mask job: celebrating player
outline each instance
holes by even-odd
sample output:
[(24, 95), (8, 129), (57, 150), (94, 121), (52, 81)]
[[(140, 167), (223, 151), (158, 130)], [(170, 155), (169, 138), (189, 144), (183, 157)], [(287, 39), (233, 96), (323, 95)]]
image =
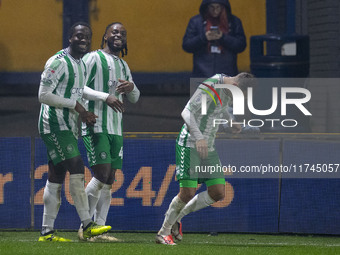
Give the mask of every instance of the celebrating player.
[(79, 152), (78, 145), (78, 128), (77, 121), (79, 116), (83, 122), (89, 125), (93, 125), (96, 121), (97, 116), (93, 113), (88, 111), (79, 103), (82, 97), (94, 100), (111, 100), (106, 93), (93, 91), (93, 90), (84, 86), (86, 78), (86, 68), (84, 63), (81, 58), (89, 51), (91, 41), (92, 33), (90, 26), (85, 23), (80, 22), (73, 25), (70, 30), (69, 38), (70, 46), (60, 51), (50, 58), (46, 63), (44, 71), (41, 76), (41, 80), (39, 90), (39, 99), (41, 106), (39, 121), (39, 132), (47, 148), (49, 161), (48, 176), (43, 196), (44, 209), (41, 236), (38, 241), (53, 241), (66, 242), (71, 240), (65, 238), (59, 237), (54, 230), (54, 223), (58, 213), (61, 202), (61, 188), (64, 181), (67, 169), (70, 173), (70, 192), (76, 208), (77, 212), (84, 227), (83, 232), (85, 238), (90, 238), (109, 231), (112, 227), (108, 226), (98, 225), (92, 221), (89, 211), (88, 201), (84, 187), (84, 165)]
[[(237, 86), (244, 91), (251, 84), (253, 76), (247, 73), (241, 73), (234, 77), (228, 77), (222, 74), (217, 74), (203, 82), (198, 88), (183, 110), (182, 115), (185, 123), (176, 141), (176, 177), (179, 182), (180, 188), (178, 195), (174, 197), (167, 210), (163, 224), (156, 237), (156, 243), (171, 245), (175, 245), (173, 237), (178, 240), (182, 240), (182, 228), (181, 219), (187, 214), (204, 208), (224, 198), (225, 194), (225, 180), (222, 172), (209, 176), (199, 176), (194, 173), (195, 166), (212, 166), (221, 165), (219, 157), (214, 146), (218, 125), (213, 126), (213, 120), (221, 118), (222, 113), (225, 119), (232, 119), (227, 110), (233, 101), (229, 90), (217, 88), (215, 88), (215, 84), (229, 84)], [(215, 90), (218, 94), (224, 104), (215, 104), (212, 98), (208, 96), (207, 89), (209, 88)], [(198, 184), (203, 182), (207, 185), (207, 190), (199, 193), (195, 196)], [(202, 109), (201, 105), (203, 94), (206, 99), (207, 114), (200, 113)], [(235, 133), (241, 132), (241, 125), (232, 125)]]
[[(119, 57), (121, 52), (123, 58), (127, 53), (127, 32), (124, 26), (118, 21), (107, 26), (102, 39), (101, 49), (88, 54), (83, 58), (86, 64), (90, 75), (87, 86), (98, 91), (109, 93), (114, 98), (111, 103), (113, 109), (111, 109), (101, 102), (96, 102), (90, 101), (86, 104), (88, 110), (93, 111), (98, 117), (97, 121), (92, 128), (83, 124), (83, 140), (87, 150), (88, 159), (94, 175), (86, 188), (86, 193), (88, 197), (90, 210), (90, 215), (94, 217), (94, 221), (100, 225), (104, 225), (109, 211), (111, 199), (111, 187), (114, 181), (116, 169), (122, 169), (123, 149), (122, 122), (123, 103), (123, 95), (125, 95), (130, 102), (135, 103), (138, 101), (140, 93), (133, 81), (130, 70), (126, 62)], [(107, 234), (95, 237), (95, 240), (113, 241), (117, 241), (117, 239)], [(80, 239), (82, 239), (82, 227), (78, 233)]]

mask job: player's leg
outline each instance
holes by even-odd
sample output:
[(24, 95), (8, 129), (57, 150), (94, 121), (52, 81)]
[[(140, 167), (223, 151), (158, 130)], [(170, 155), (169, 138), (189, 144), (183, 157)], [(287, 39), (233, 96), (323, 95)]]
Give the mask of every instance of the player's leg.
[(115, 179), (115, 175), (116, 169), (111, 169), (111, 174), (107, 181), (103, 186), (96, 208), (94, 217), (94, 221), (98, 224), (100, 225), (104, 225), (106, 221), (109, 210), (110, 209), (112, 196), (111, 191), (112, 185)]
[(183, 147), (176, 144), (176, 177), (179, 182), (180, 186), (180, 191), (178, 195), (174, 197), (168, 208), (167, 212), (165, 213), (165, 217), (161, 228), (156, 236), (156, 242), (163, 244), (174, 244), (171, 232), (172, 227), (175, 223), (181, 210), (185, 207), (186, 203), (190, 201), (195, 194), (197, 186), (197, 180), (190, 180), (189, 169), (190, 171), (190, 148)]
[[(180, 212), (176, 222), (173, 227), (172, 231), (175, 238), (181, 240), (182, 238), (181, 229), (182, 225), (181, 224), (181, 220), (184, 216), (188, 214), (202, 209), (207, 207), (216, 202), (224, 198), (225, 190), (225, 181), (223, 173), (215, 173), (209, 176), (203, 176), (209, 178), (204, 180), (207, 187), (207, 190), (199, 193), (187, 203), (185, 207)], [(202, 164), (216, 166), (214, 165), (220, 164), (220, 160), (216, 151), (211, 151), (213, 152), (209, 152), (208, 157)], [(192, 153), (192, 157), (196, 156)]]
[[(164, 220), (161, 228), (157, 234), (162, 235), (167, 236), (171, 234), (171, 229), (173, 225), (176, 221), (180, 212), (185, 206), (194, 196), (196, 191), (196, 187), (180, 187), (180, 191), (178, 195), (173, 198), (172, 201), (169, 206), (168, 210), (166, 211)], [(197, 181), (196, 184), (197, 186)]]
[(66, 170), (59, 164), (56, 166), (53, 165), (52, 161), (49, 161), (48, 166), (49, 166), (48, 175), (48, 179), (45, 186), (43, 195), (44, 207), (43, 215), (41, 236), (39, 237), (39, 241), (62, 241), (66, 242), (71, 240), (56, 236), (54, 229), (54, 223), (58, 213), (60, 207), (61, 201), (61, 192), (62, 184), (65, 178)]
[[(113, 182), (114, 184), (116, 169), (122, 169), (123, 153), (123, 137), (118, 135), (108, 135), (110, 146), (111, 166), (110, 171), (105, 172), (110, 174), (106, 177), (106, 181), (101, 191), (100, 197), (96, 207), (95, 216), (95, 222), (98, 224), (105, 224), (111, 204), (111, 189)], [(106, 234), (101, 237), (102, 240), (115, 242), (120, 240), (110, 235)]]
[(225, 188), (225, 181), (222, 177), (221, 179), (214, 179), (207, 183), (206, 181), (207, 189), (207, 190), (199, 193), (192, 199), (191, 199), (179, 214), (177, 221), (180, 222), (183, 217), (188, 214), (202, 209), (207, 207), (216, 202), (224, 198)]
[(107, 166), (103, 180), (104, 184), (98, 203), (96, 207), (95, 216), (95, 221), (96, 223), (100, 222), (101, 223), (105, 222), (108, 214), (111, 202), (111, 188), (113, 183), (115, 179), (115, 174), (117, 169), (122, 169), (123, 151), (123, 137), (118, 135), (106, 135), (108, 143), (107, 147), (106, 147), (109, 152), (108, 158), (110, 161), (110, 166)]
[(96, 209), (99, 200), (101, 195), (101, 191), (105, 184), (107, 178), (108, 178), (105, 173), (111, 171), (111, 165), (109, 164), (100, 164), (92, 166), (92, 170), (94, 174), (94, 175), (87, 186), (85, 190), (88, 197), (90, 212), (90, 214), (91, 218), (92, 218)]
[(92, 220), (90, 216), (89, 211), (88, 199), (86, 195), (84, 185), (85, 181), (84, 174), (84, 164), (79, 152), (78, 145), (78, 140), (74, 137), (72, 132), (68, 131), (64, 131), (60, 137), (60, 147), (64, 154), (64, 159), (61, 164), (70, 172), (70, 193), (74, 202), (77, 212), (84, 227), (84, 236), (85, 238), (101, 234), (111, 229), (111, 226), (97, 226)]
[(44, 209), (42, 227), (41, 235), (38, 241), (70, 241), (69, 239), (65, 239), (57, 236), (54, 231), (54, 222), (57, 216), (61, 202), (61, 192), (62, 184), (64, 181), (66, 173), (66, 168), (60, 163), (65, 159), (65, 155), (60, 140), (60, 134), (56, 133), (49, 134), (41, 135), (41, 136), (47, 148), (48, 156), (49, 160), (48, 165), (48, 179), (44, 191), (43, 197), (44, 205)]
[(169, 206), (168, 210), (166, 211), (164, 220), (161, 228), (158, 232), (156, 238), (156, 242), (164, 244), (168, 244), (173, 242), (172, 235), (178, 240), (182, 238), (177, 236), (181, 235), (181, 226), (176, 227), (176, 231), (172, 231), (175, 224), (176, 224), (179, 214), (186, 205), (195, 195), (197, 187), (197, 181), (189, 180), (180, 180), (180, 191), (177, 196), (175, 196)]
[[(100, 197), (98, 202), (96, 208), (94, 216), (94, 221), (99, 225), (105, 225), (111, 204), (112, 195), (111, 190), (115, 177), (115, 169), (112, 169), (111, 177), (109, 179), (106, 184), (104, 184), (102, 189), (101, 190)], [(91, 241), (98, 241), (113, 242), (117, 242), (122, 241), (108, 233), (103, 233), (105, 234), (96, 237), (90, 240)]]
[(89, 163), (93, 172), (93, 176), (86, 188), (86, 193), (88, 197), (90, 214), (91, 218), (93, 217), (96, 207), (100, 197), (102, 188), (110, 177), (111, 173), (111, 162), (110, 145), (109, 136), (105, 134), (100, 133), (98, 134), (92, 134), (84, 136), (83, 139), (87, 151), (88, 159)]

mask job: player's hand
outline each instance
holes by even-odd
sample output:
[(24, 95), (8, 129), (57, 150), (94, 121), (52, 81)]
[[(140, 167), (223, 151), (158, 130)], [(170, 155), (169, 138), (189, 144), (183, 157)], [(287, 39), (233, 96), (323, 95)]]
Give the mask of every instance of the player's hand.
[(117, 86), (116, 91), (119, 93), (123, 94), (127, 94), (131, 92), (134, 88), (134, 83), (124, 80), (119, 79), (120, 85)]
[(93, 126), (96, 122), (96, 118), (98, 118), (98, 116), (91, 112), (85, 111), (80, 114), (81, 121), (87, 124), (88, 125)]
[(77, 100), (76, 104), (75, 109), (79, 114), (81, 121), (89, 125), (93, 126), (96, 122), (96, 118), (99, 118), (94, 113), (86, 111), (86, 110)]
[(107, 105), (112, 108), (115, 112), (124, 112), (124, 110), (123, 103), (117, 98), (113, 95), (109, 95), (106, 100)]
[(196, 141), (196, 149), (198, 152), (201, 158), (202, 159), (206, 159), (208, 156), (208, 145), (206, 140), (205, 139), (201, 139), (201, 140)]
[(205, 34), (208, 41), (210, 41), (219, 40), (223, 35), (224, 34), (220, 31), (217, 32), (208, 30)]

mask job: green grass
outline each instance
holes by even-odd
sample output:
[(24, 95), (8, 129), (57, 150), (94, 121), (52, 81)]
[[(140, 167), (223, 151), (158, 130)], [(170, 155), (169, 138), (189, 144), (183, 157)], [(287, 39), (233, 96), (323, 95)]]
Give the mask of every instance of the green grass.
[(216, 236), (210, 236), (206, 234), (184, 234), (184, 240), (176, 246), (168, 246), (155, 244), (154, 239), (155, 233), (113, 233), (114, 236), (123, 240), (123, 243), (95, 243), (83, 242), (77, 241), (77, 232), (59, 232), (59, 235), (73, 240), (75, 242), (70, 243), (36, 242), (39, 236), (39, 232), (21, 231), (4, 231), (0, 233), (0, 254), (32, 254), (36, 255), (41, 254), (71, 254), (75, 255), (80, 254), (143, 254), (188, 254), (192, 255), (197, 254), (231, 254), (235, 255), (242, 254), (271, 254), (280, 254), (284, 255), (289, 254), (293, 255), (298, 254), (309, 255), (332, 254), (340, 254), (340, 237), (309, 236), (275, 235), (235, 234), (220, 234)]

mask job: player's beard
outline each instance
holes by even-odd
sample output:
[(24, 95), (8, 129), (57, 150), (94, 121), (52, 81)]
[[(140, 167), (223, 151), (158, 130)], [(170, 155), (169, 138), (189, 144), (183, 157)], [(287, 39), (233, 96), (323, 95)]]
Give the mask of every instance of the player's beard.
[(123, 50), (126, 46), (126, 43), (122, 43), (120, 46), (116, 46), (115, 47), (114, 42), (110, 42), (109, 44), (108, 42), (108, 46), (111, 52), (119, 52)]

